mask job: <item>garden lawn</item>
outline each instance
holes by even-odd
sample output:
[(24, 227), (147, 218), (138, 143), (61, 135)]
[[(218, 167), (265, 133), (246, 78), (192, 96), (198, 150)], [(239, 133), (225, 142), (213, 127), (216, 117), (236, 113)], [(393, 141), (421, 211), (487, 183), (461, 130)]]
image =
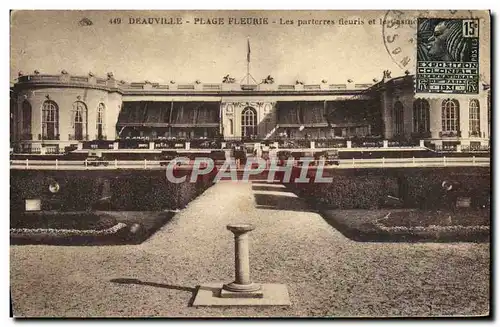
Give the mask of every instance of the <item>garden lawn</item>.
[[(238, 183), (227, 181), (216, 184), (175, 215), (172, 220), (145, 242), (137, 245), (84, 247), (34, 246), (10, 246), (11, 290), (14, 316), (43, 317), (238, 317), (328, 317), (485, 315), (489, 313), (490, 266), (489, 243), (392, 243), (356, 242), (345, 237), (295, 195), (279, 184)], [(256, 229), (250, 233), (250, 256), (252, 279), (257, 282), (287, 284), (292, 303), (291, 307), (190, 307), (198, 285), (213, 282), (231, 282), (234, 278), (234, 237), (226, 228), (227, 223), (248, 222), (256, 225)], [(258, 208), (256, 199), (267, 205)]]

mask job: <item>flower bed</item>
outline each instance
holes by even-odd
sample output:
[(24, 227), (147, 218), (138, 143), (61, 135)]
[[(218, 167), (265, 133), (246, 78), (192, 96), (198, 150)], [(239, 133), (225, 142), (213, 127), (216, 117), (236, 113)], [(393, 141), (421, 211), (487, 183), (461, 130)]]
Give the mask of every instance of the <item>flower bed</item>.
[(44, 211), (40, 212), (29, 212), (17, 214), (11, 213), (11, 221), (10, 238), (12, 244), (95, 244), (112, 243), (127, 238), (128, 231), (126, 224), (119, 222), (113, 217), (107, 214), (92, 212), (69, 212)]
[(26, 212), (17, 214), (12, 212), (10, 222), (11, 230), (22, 230), (26, 229), (35, 230), (64, 230), (68, 231), (72, 230), (81, 231), (87, 230), (98, 231), (109, 229), (117, 224), (116, 219), (108, 215), (98, 214), (94, 212), (68, 212), (46, 211), (40, 212)]
[[(376, 210), (322, 210), (321, 213), (327, 222), (346, 236), (354, 240), (364, 242), (368, 241), (383, 242), (488, 242), (490, 237), (490, 228), (486, 225), (482, 225), (482, 221), (488, 218), (481, 218), (477, 225), (460, 225), (460, 219), (455, 220), (458, 223), (451, 225), (445, 225), (448, 220), (447, 215), (443, 214), (443, 222), (440, 218), (431, 223), (428, 211), (407, 209), (397, 209), (388, 211), (387, 209), (378, 209)], [(404, 217), (414, 217), (412, 223), (404, 221)], [(422, 225), (414, 224), (419, 220), (425, 221)], [(395, 218), (389, 220), (392, 214)], [(403, 226), (395, 226), (395, 224), (400, 224)]]
[(50, 228), (46, 229), (40, 228), (33, 229), (27, 228), (16, 228), (10, 229), (10, 233), (14, 235), (47, 235), (49, 234), (55, 236), (88, 236), (107, 235), (114, 234), (127, 226), (127, 225), (122, 223), (118, 223), (112, 227), (100, 230), (89, 230), (67, 229), (60, 229)]
[(376, 222), (381, 228), (406, 228), (410, 229), (421, 228), (439, 229), (448, 228), (446, 229), (461, 228), (480, 227), (485, 229), (489, 229), (490, 223), (490, 210), (484, 209), (486, 210), (462, 209), (464, 210), (457, 210), (454, 212), (438, 210), (421, 210), (417, 211), (413, 210), (391, 212)]
[(128, 238), (129, 231), (126, 224), (122, 223), (117, 223), (117, 224), (109, 228), (98, 230), (64, 229), (46, 228), (14, 228), (10, 230), (10, 238), (11, 244), (41, 244), (64, 245), (90, 245), (113, 244)]
[[(16, 227), (10, 229), (10, 234), (11, 244), (42, 244), (65, 245), (108, 245), (137, 244), (142, 242), (147, 239), (170, 220), (174, 215), (176, 211), (152, 212), (103, 212), (98, 211), (89, 213), (45, 212), (29, 213), (30, 219), (23, 220), (21, 215), (10, 218), (14, 221), (21, 220), (22, 224), (18, 222)], [(34, 223), (29, 226), (27, 222), (31, 222), (36, 221), (32, 218), (38, 218), (40, 222), (52, 222), (52, 225), (45, 225), (44, 228), (40, 228), (41, 223)], [(64, 221), (65, 226), (78, 225), (80, 229), (70, 228), (56, 228), (62, 226), (59, 221)], [(103, 226), (112, 222), (109, 227), (96, 229), (95, 226)], [(100, 217), (101, 225), (95, 224), (96, 217)], [(77, 223), (70, 221), (76, 218), (83, 220)], [(80, 228), (85, 224), (90, 227), (85, 228)], [(84, 217), (92, 217), (86, 221)]]

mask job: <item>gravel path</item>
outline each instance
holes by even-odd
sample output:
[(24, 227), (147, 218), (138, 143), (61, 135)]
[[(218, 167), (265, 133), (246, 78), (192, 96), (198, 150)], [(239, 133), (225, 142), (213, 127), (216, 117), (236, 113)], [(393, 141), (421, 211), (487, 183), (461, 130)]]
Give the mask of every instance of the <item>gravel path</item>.
[[(246, 316), (381, 316), (479, 315), (488, 313), (489, 299), (489, 244), (460, 243), (452, 244), (363, 243), (349, 240), (323, 220), (321, 216), (310, 210), (304, 202), (279, 184), (228, 182), (217, 183), (192, 202), (146, 242), (140, 245), (84, 247), (44, 246), (11, 246), (11, 284), (14, 312), (15, 316), (55, 316), (59, 317), (96, 316), (161, 316), (165, 317)], [(258, 282), (287, 284), (292, 302), (292, 307), (228, 307), (222, 308), (190, 307), (197, 285), (209, 282), (227, 282), (233, 280), (233, 236), (224, 226), (236, 222), (251, 222), (258, 228), (251, 232), (251, 256), (252, 278)]]

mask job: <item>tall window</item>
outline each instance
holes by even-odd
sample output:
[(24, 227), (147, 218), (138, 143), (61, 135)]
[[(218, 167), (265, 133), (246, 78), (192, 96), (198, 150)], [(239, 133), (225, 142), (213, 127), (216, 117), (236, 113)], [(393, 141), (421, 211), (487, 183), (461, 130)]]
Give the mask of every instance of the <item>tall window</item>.
[(97, 129), (97, 139), (100, 140), (104, 139), (104, 123), (105, 107), (103, 103), (99, 103), (97, 110), (96, 131)]
[(469, 103), (469, 130), (471, 134), (471, 136), (480, 136), (480, 108), (479, 101), (475, 99), (471, 99)]
[(459, 131), (459, 104), (457, 100), (448, 99), (442, 102), (442, 131)]
[(22, 132), (21, 139), (27, 140), (25, 139), (32, 140), (31, 136), (32, 116), (32, 109), (31, 105), (29, 101), (25, 100), (22, 105)]
[(404, 134), (404, 109), (403, 105), (400, 101), (396, 101), (394, 105), (394, 123), (395, 135), (400, 135)]
[(247, 107), (243, 110), (242, 115), (242, 137), (251, 137), (255, 135), (256, 135), (257, 115), (256, 110), (250, 107)]
[(233, 119), (229, 119), (228, 121), (229, 125), (229, 134), (232, 135), (234, 134), (234, 130)]
[(417, 99), (413, 104), (413, 131), (418, 133), (427, 132), (430, 130), (430, 117), (429, 110), (430, 106), (427, 100), (423, 99)]
[(59, 110), (57, 105), (54, 101), (48, 100), (43, 103), (42, 112), (42, 139), (47, 140), (55, 140), (59, 138)]
[(77, 101), (73, 103), (73, 120), (72, 118), (74, 132), (73, 139), (76, 140), (83, 140), (87, 135), (87, 106), (82, 101)]

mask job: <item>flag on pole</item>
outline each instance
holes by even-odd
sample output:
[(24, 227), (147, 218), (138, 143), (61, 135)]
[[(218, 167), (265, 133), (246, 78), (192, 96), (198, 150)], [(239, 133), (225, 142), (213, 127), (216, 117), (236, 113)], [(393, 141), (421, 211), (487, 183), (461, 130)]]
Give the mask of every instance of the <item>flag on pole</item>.
[(247, 62), (250, 62), (250, 52), (251, 54), (250, 46), (250, 42), (248, 37), (247, 42)]

